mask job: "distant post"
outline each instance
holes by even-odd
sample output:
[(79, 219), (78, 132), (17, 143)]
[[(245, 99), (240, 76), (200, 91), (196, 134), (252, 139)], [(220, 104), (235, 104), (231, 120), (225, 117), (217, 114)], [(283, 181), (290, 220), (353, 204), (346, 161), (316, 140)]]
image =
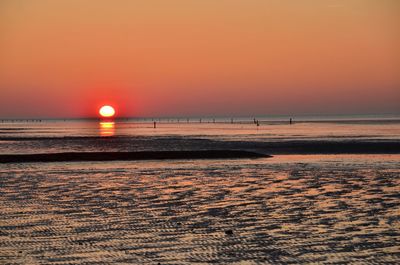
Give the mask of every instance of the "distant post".
[(154, 128), (156, 128), (156, 121), (153, 122)]
[(292, 124), (292, 118), (290, 118), (289, 123)]

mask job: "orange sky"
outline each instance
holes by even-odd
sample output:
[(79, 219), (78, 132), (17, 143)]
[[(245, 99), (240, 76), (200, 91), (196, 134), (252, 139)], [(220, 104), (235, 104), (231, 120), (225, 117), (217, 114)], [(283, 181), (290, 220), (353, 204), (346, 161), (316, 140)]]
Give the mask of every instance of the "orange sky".
[(211, 0), (148, 0), (144, 1), (126, 0), (105, 1), (101, 0), (1, 0), (0, 5), (0, 117), (84, 117), (96, 115), (97, 107), (104, 103), (115, 105), (120, 116), (254, 115), (287, 114), (400, 113), (400, 1), (396, 0)]

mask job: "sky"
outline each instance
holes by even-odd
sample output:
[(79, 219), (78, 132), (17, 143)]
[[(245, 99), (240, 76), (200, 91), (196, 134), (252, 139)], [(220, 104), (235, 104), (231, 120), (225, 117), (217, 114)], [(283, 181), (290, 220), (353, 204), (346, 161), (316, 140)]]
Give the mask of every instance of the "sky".
[(396, 0), (150, 0), (143, 1), (128, 0), (0, 0), (0, 118), (64, 118), (94, 117), (102, 104), (112, 104), (116, 109), (118, 116), (135, 117), (170, 116), (233, 116), (323, 114), (365, 114), (400, 113), (400, 1)]

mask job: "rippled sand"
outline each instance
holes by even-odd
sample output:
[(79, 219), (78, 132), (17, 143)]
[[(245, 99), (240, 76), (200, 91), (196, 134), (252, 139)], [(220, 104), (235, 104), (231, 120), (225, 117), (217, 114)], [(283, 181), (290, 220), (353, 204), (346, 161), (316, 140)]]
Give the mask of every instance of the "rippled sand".
[(400, 155), (366, 156), (279, 156), (269, 159), (245, 160), (138, 162), (18, 164), (0, 165), (0, 264), (158, 264), (246, 264), (335, 263), (388, 264), (400, 263)]

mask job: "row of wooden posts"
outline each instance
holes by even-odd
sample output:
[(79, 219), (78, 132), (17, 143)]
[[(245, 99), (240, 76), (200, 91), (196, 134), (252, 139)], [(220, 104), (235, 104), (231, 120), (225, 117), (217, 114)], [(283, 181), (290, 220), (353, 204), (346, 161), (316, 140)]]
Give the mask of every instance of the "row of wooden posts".
[[(17, 120), (6, 120), (2, 119), (1, 122), (1, 123), (8, 122), (14, 123), (15, 122), (42, 122), (42, 120), (40, 119), (35, 119)], [(154, 125), (154, 128), (156, 128), (157, 120), (161, 123), (162, 119), (153, 119), (155, 118), (151, 119)], [(254, 117), (253, 122), (256, 126), (260, 126), (260, 121)], [(167, 122), (175, 122), (175, 119), (166, 119)], [(187, 123), (193, 122), (188, 117), (186, 120), (186, 124)], [(201, 117), (198, 121), (199, 123), (203, 123), (204, 121)], [(233, 124), (235, 119), (231, 118), (230, 121), (231, 124)], [(216, 119), (214, 117), (212, 120), (212, 123), (216, 123)], [(291, 124), (293, 123), (292, 118), (289, 119), (289, 124)], [(179, 124), (181, 121), (181, 119), (176, 119), (176, 120)], [(209, 123), (210, 123), (210, 121), (206, 122)], [(144, 119), (145, 121), (147, 120), (145, 119)]]
[(10, 123), (19, 122), (32, 122), (36, 123), (35, 122), (39, 123), (42, 122), (42, 119), (21, 119), (23, 120), (17, 119), (3, 119), (2, 118), (1, 123), (8, 123), (12, 122)]
[[(254, 117), (253, 122), (257, 127), (260, 126), (260, 121)], [(154, 119), (152, 119), (153, 123), (153, 127), (156, 128), (157, 126), (157, 120)], [(289, 124), (291, 125), (293, 122), (292, 118), (289, 119)], [(230, 123), (232, 124), (234, 123), (234, 119), (232, 118), (231, 117)], [(190, 119), (188, 117), (186, 120), (186, 123), (190, 123)], [(203, 120), (201, 118), (197, 121), (200, 123), (203, 123)], [(212, 119), (212, 123), (216, 123), (216, 120), (214, 119)], [(176, 119), (177, 123), (180, 123), (180, 119)], [(167, 122), (171, 122), (171, 119), (167, 119)], [(161, 121), (161, 117), (158, 121), (160, 123)], [(175, 122), (175, 120), (172, 120), (172, 122)], [(210, 123), (210, 121), (206, 122), (209, 123)], [(223, 122), (221, 123), (225, 123), (227, 122)]]

